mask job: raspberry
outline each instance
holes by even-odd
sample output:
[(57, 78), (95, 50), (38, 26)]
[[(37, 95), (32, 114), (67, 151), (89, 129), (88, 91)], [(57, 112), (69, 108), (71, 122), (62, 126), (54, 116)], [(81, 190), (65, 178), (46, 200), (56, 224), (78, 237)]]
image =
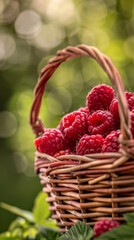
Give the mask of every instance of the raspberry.
[(128, 103), (129, 109), (131, 112), (134, 108), (134, 95), (128, 99)]
[(55, 159), (56, 158), (63, 155), (70, 155), (74, 154), (72, 155), (76, 154), (74, 153), (69, 149), (65, 149), (67, 150), (62, 150), (59, 152), (55, 154), (54, 155)]
[(42, 141), (42, 137), (39, 137), (35, 139), (34, 144), (36, 147), (37, 151), (39, 151), (39, 146)]
[(115, 123), (115, 128), (118, 129), (120, 128), (120, 120), (118, 106), (118, 98), (114, 98), (112, 101), (109, 110), (110, 108), (110, 111), (113, 115)]
[(87, 133), (87, 125), (86, 120), (87, 118), (85, 112), (75, 111), (71, 113), (64, 116), (60, 122), (58, 129), (62, 132), (64, 137), (65, 137), (66, 141), (71, 149), (79, 139), (86, 133)]
[[(120, 119), (118, 105), (118, 99), (117, 97), (113, 99), (109, 108), (111, 113), (112, 113), (114, 118), (115, 124), (116, 129), (119, 129), (120, 127)], [(128, 105), (130, 112), (133, 108), (134, 110), (134, 94), (130, 92), (125, 92), (126, 99), (127, 99)]]
[(52, 156), (56, 153), (64, 149), (65, 148), (65, 144), (63, 135), (59, 130), (55, 129), (46, 129), (45, 132), (42, 137), (40, 137), (36, 139), (35, 139), (34, 143), (36, 147), (37, 151), (48, 154)]
[(121, 131), (119, 130), (115, 131), (112, 131), (109, 135), (108, 134), (104, 140), (101, 151), (101, 152), (105, 153), (103, 152), (118, 152), (119, 148), (119, 144), (118, 140), (119, 136), (121, 133)]
[(86, 104), (89, 110), (89, 111), (91, 115), (94, 111), (99, 110), (108, 110), (111, 102), (115, 95), (114, 90), (112, 89), (113, 88), (104, 84), (101, 85), (99, 85), (93, 88), (89, 93), (86, 100)]
[(98, 134), (99, 135), (94, 135), (88, 136), (90, 135), (85, 134), (80, 140), (76, 148), (76, 154), (81, 155), (83, 155), (93, 153), (97, 153), (101, 152), (101, 148), (103, 143), (103, 138), (102, 136)]
[(87, 122), (88, 132), (92, 135), (96, 134), (100, 134), (104, 137), (109, 134), (113, 129), (114, 131), (114, 122), (113, 115), (108, 111), (103, 111), (99, 110), (95, 112), (90, 116), (88, 117)]
[(102, 234), (103, 233), (108, 231), (116, 227), (120, 226), (120, 223), (118, 221), (106, 219), (104, 219), (99, 221), (95, 224), (94, 229), (94, 237), (96, 237)]
[(134, 93), (132, 92), (125, 92), (125, 95), (127, 99), (128, 101), (130, 97), (131, 98), (133, 95), (134, 97)]
[(131, 131), (133, 135), (134, 138), (134, 110), (130, 112), (131, 124)]

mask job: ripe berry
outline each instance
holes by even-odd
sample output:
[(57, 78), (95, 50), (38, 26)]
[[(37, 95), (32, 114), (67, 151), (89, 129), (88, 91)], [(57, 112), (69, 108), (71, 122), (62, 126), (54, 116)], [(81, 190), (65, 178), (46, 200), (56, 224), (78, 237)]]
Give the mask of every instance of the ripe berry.
[(85, 134), (80, 140), (76, 148), (76, 154), (81, 155), (83, 155), (93, 153), (97, 153), (101, 152), (101, 148), (103, 143), (103, 137), (100, 135), (99, 134), (95, 135), (90, 135), (92, 136)]
[(103, 111), (99, 110), (95, 112), (90, 116), (88, 117), (87, 122), (88, 132), (92, 135), (96, 134), (100, 134), (104, 137), (109, 134), (113, 129), (114, 131), (114, 122), (113, 115), (108, 111)]
[(102, 234), (103, 233), (108, 231), (116, 227), (120, 226), (120, 223), (118, 221), (106, 219), (104, 219), (99, 221), (95, 224), (94, 229), (94, 237), (96, 237)]
[(134, 108), (134, 93), (133, 96), (128, 99), (128, 103), (129, 109), (131, 112)]
[(121, 131), (119, 130), (115, 131), (112, 131), (109, 135), (108, 134), (104, 140), (102, 147), (101, 153), (102, 152), (118, 152), (119, 148), (119, 143), (118, 139), (121, 133)]
[(59, 130), (55, 129), (46, 129), (45, 132), (42, 137), (40, 137), (36, 139), (35, 139), (34, 143), (36, 147), (37, 151), (48, 154), (52, 156), (57, 152), (58, 152), (65, 148), (65, 144), (63, 135)]
[(55, 154), (54, 155), (55, 159), (56, 158), (63, 155), (70, 155), (74, 154), (72, 155), (76, 154), (69, 149), (65, 149), (67, 150), (62, 150)]
[(89, 93), (86, 100), (86, 104), (89, 110), (90, 114), (97, 110), (108, 110), (111, 102), (115, 95), (114, 90), (112, 89), (113, 88), (104, 84), (101, 85), (99, 85), (93, 88)]
[(110, 108), (109, 108), (111, 113), (113, 114), (115, 124), (115, 128), (118, 129), (120, 128), (120, 120), (118, 106), (118, 98), (114, 98), (111, 103)]
[(86, 121), (87, 117), (86, 118), (86, 113), (78, 111), (75, 111), (71, 113), (64, 116), (60, 122), (58, 129), (62, 132), (64, 137), (65, 137), (66, 141), (71, 149), (79, 139), (86, 133), (87, 133), (87, 125)]
[[(113, 99), (111, 103), (109, 108), (111, 113), (112, 113), (114, 118), (115, 124), (116, 129), (119, 129), (120, 127), (120, 119), (118, 105), (118, 99), (117, 97)], [(134, 94), (130, 92), (125, 92), (126, 100), (127, 98), (128, 106), (130, 111), (134, 109)]]
[(134, 93), (132, 92), (125, 92), (125, 95), (128, 101), (132, 96), (134, 96)]
[(134, 138), (134, 111), (133, 109), (130, 113), (131, 123), (131, 131), (133, 135)]

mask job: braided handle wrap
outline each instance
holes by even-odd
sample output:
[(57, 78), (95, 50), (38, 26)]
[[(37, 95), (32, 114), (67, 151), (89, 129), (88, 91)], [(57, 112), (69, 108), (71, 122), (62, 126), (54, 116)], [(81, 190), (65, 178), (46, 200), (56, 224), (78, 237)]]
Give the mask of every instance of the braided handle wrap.
[(75, 47), (73, 47), (69, 46), (63, 50), (58, 51), (56, 55), (56, 56), (49, 60), (48, 64), (43, 68), (38, 79), (38, 81), (34, 91), (34, 98), (30, 114), (30, 124), (33, 129), (34, 133), (38, 136), (42, 131), (43, 133), (43, 125), (39, 118), (38, 117), (41, 105), (42, 98), (44, 91), (46, 83), (53, 74), (58, 67), (62, 62), (67, 61), (72, 58), (83, 56), (87, 56), (93, 58), (107, 74), (117, 94), (119, 105), (119, 110), (121, 122), (122, 141), (123, 140), (127, 140), (132, 139), (132, 135), (130, 129), (130, 120), (128, 106), (124, 93), (124, 86), (120, 75), (116, 68), (114, 66), (111, 60), (106, 56), (100, 52), (97, 48), (84, 45), (79, 45)]

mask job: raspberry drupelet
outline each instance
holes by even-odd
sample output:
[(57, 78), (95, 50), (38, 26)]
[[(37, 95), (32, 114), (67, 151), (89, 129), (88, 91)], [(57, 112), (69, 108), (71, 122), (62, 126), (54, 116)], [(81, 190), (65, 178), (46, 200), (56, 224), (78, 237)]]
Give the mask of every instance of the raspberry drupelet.
[(112, 87), (108, 86), (105, 84), (100, 84), (102, 85), (95, 86), (89, 93), (86, 100), (86, 104), (89, 110), (90, 115), (91, 114), (95, 111), (100, 110), (108, 110), (112, 100), (114, 98), (115, 94), (114, 89), (113, 91)]
[(99, 221), (95, 224), (94, 229), (94, 237), (96, 237), (104, 233), (105, 232), (106, 232), (116, 227), (120, 226), (120, 223), (117, 221), (108, 219), (104, 219)]
[(114, 126), (114, 122), (113, 115), (108, 111), (103, 111), (99, 110), (95, 112), (90, 116), (88, 117), (87, 122), (88, 131), (90, 135), (99, 134), (100, 134), (104, 137), (109, 134), (113, 129), (114, 131), (115, 124)]
[(65, 141), (63, 135), (59, 130), (55, 129), (46, 129), (44, 132), (43, 136), (36, 139), (35, 139), (34, 143), (36, 147), (37, 151), (48, 154), (52, 156), (56, 153), (64, 149), (65, 149)]
[(79, 140), (83, 135), (87, 133), (87, 118), (86, 113), (78, 111), (75, 111), (71, 113), (64, 116), (61, 120), (58, 126), (58, 129), (62, 132), (64, 137), (66, 140), (66, 144), (72, 149), (74, 146)]
[(100, 135), (99, 134), (95, 135), (90, 135), (92, 136), (85, 134), (80, 140), (78, 143), (77, 147), (76, 148), (76, 154), (81, 155), (96, 153), (100, 153), (101, 152), (101, 148), (103, 144), (103, 137)]

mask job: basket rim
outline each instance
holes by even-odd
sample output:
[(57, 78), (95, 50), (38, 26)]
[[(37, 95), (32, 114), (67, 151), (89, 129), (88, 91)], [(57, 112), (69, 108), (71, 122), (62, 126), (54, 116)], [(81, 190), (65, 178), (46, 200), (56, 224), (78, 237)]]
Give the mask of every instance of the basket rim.
[[(62, 173), (61, 169), (61, 166), (65, 166), (64, 167), (63, 173), (81, 171), (82, 169), (96, 167), (100, 168), (109, 169), (109, 171), (113, 171), (119, 167), (123, 164), (129, 159), (134, 159), (134, 155), (127, 154), (121, 151), (117, 152), (101, 153), (96, 153), (84, 155), (83, 156), (79, 155), (63, 155), (57, 158), (55, 158), (47, 154), (36, 151), (35, 154), (35, 168), (38, 173), (37, 168), (39, 171), (39, 168), (43, 168), (43, 166), (48, 167), (48, 171), (51, 171), (52, 168), (55, 167), (59, 168), (59, 172)], [(47, 159), (47, 164), (46, 162)]]

